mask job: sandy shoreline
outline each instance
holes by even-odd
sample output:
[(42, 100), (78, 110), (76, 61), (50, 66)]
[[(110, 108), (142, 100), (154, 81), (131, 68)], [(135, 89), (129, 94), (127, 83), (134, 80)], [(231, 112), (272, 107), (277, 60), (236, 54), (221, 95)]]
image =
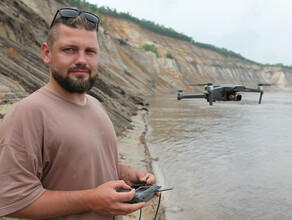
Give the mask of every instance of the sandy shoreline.
[[(138, 112), (138, 115), (132, 117), (132, 124), (135, 129), (126, 131), (123, 135), (123, 137), (118, 138), (119, 146), (119, 154), (121, 162), (126, 165), (135, 169), (146, 170), (153, 173), (151, 156), (148, 150), (147, 143), (145, 137), (147, 133), (148, 129), (147, 119), (147, 111), (143, 110)], [(146, 207), (142, 211), (142, 220), (150, 220), (154, 219), (158, 201), (158, 198), (154, 198), (148, 202)], [(135, 211), (137, 212), (131, 214), (124, 217), (124, 220), (130, 220), (139, 218), (139, 211)], [(165, 219), (163, 204), (160, 204), (159, 213), (159, 219)]]

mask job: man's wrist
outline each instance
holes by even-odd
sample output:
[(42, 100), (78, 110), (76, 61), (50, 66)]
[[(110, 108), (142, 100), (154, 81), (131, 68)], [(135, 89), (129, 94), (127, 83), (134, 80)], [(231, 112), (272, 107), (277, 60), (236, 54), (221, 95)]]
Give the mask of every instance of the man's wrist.
[(31, 219), (42, 218), (51, 218), (80, 213), (87, 212), (91, 210), (90, 201), (89, 202), (90, 196), (90, 190), (72, 191), (56, 191), (46, 190), (41, 197), (29, 205), (22, 209), (8, 215), (9, 217), (20, 218), (27, 218)]

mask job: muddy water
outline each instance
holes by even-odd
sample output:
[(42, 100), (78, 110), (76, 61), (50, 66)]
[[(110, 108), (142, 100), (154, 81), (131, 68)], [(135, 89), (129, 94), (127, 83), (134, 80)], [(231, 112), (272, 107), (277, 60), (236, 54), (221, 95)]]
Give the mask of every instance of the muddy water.
[(147, 141), (152, 157), (159, 159), (153, 162), (155, 171), (158, 177), (158, 183), (165, 186), (175, 186), (173, 191), (163, 193), (163, 202), (166, 206), (167, 220), (186, 219), (196, 219), (205, 220), (214, 219), (218, 220), (235, 219), (292, 219), (292, 93), (265, 93), (261, 106), (257, 104), (258, 95), (250, 93), (244, 94), (242, 102), (216, 102), (212, 107), (203, 99), (182, 100), (177, 102), (175, 95), (170, 95), (155, 97), (149, 97), (149, 110), (148, 122), (150, 128), (147, 137)]

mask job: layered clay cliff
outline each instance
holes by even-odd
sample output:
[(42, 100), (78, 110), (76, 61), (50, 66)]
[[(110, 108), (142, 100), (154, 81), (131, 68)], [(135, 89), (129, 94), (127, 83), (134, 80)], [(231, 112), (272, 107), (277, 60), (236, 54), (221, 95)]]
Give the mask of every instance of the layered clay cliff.
[[(131, 116), (137, 114), (138, 109), (144, 104), (143, 97), (160, 93), (168, 93), (173, 90), (179, 88), (190, 90), (190, 83), (220, 82), (241, 83), (252, 85), (259, 83), (269, 83), (276, 84), (280, 88), (286, 90), (292, 86), (292, 70), (273, 67), (262, 67), (233, 57), (225, 56), (213, 51), (200, 48), (189, 43), (153, 33), (142, 28), (129, 20), (100, 15), (104, 21), (99, 29), (99, 42), (101, 47), (99, 70), (99, 78), (90, 93), (102, 102), (112, 119), (118, 135), (130, 127)], [(46, 35), (51, 21), (57, 8), (63, 6), (57, 1), (19, 0), (0, 0), (0, 119), (13, 104), (47, 83), (49, 79), (49, 69), (42, 61), (40, 48), (42, 43), (46, 41)], [(158, 56), (150, 51), (146, 52), (142, 48), (144, 44), (154, 44), (158, 49)], [(164, 57), (167, 52), (172, 53), (172, 58)]]

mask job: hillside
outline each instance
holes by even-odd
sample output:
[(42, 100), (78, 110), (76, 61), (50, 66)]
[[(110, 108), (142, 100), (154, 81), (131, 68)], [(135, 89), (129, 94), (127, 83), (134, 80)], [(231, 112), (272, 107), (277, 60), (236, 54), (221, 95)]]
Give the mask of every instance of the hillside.
[[(154, 95), (158, 93), (168, 93), (173, 89), (182, 88), (190, 91), (190, 83), (220, 82), (241, 83), (252, 85), (259, 83), (273, 83), (285, 91), (292, 87), (292, 70), (275, 67), (261, 67), (236, 58), (221, 55), (213, 51), (200, 48), (190, 43), (153, 33), (144, 29), (128, 20), (105, 16), (101, 16), (104, 22), (99, 29), (98, 35), (101, 48), (99, 70), (99, 77), (94, 87), (90, 93), (101, 101), (107, 110), (114, 124), (117, 134), (121, 135), (126, 129), (130, 128), (131, 117), (137, 114), (138, 109), (143, 105), (143, 97), (147, 95)], [(46, 34), (50, 23), (58, 7), (62, 7), (58, 1), (16, 0), (1, 0), (0, 5), (0, 119), (13, 104), (47, 83), (49, 78), (49, 69), (42, 61), (40, 47), (42, 43), (46, 41)], [(145, 51), (142, 46), (146, 44), (155, 45), (158, 51), (159, 56), (150, 51)], [(170, 53), (172, 58), (165, 57), (166, 53)]]

